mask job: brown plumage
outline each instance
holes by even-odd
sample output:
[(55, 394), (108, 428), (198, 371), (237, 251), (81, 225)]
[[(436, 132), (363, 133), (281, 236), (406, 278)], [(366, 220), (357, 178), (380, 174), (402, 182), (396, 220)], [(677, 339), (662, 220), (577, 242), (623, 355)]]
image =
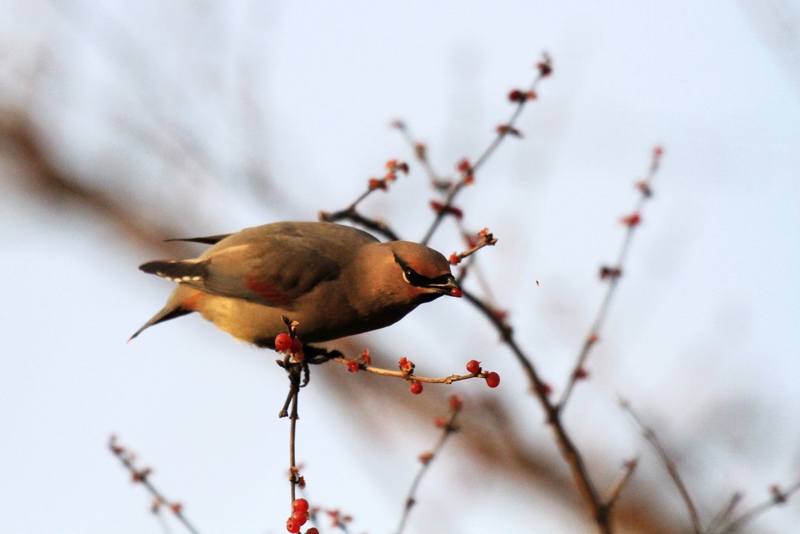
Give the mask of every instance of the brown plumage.
[(141, 270), (179, 283), (162, 310), (136, 332), (131, 339), (152, 325), (196, 311), (219, 328), (238, 339), (263, 347), (273, 347), (275, 335), (287, 331), (280, 315), (285, 315), (298, 322), (297, 334), (305, 342), (322, 342), (381, 328), (395, 323), (421, 303), (432, 301), (442, 295), (460, 296), (461, 292), (450, 271), (448, 261), (438, 252), (423, 245), (405, 241), (381, 242), (365, 232), (351, 227), (331, 223), (303, 222), (284, 222), (249, 228), (233, 234), (184, 240), (214, 245), (196, 259), (152, 261), (140, 266)]

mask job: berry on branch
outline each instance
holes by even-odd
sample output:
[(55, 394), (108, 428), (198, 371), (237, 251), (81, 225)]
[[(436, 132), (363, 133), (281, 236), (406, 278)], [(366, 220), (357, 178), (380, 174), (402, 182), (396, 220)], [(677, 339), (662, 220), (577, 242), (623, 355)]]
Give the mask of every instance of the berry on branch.
[(292, 343), (292, 339), (289, 334), (285, 333), (281, 333), (276, 336), (275, 341), (275, 350), (278, 352), (284, 352), (290, 349)]
[(487, 374), (485, 379), (487, 384), (490, 388), (495, 388), (499, 386), (500, 381), (500, 377), (498, 373), (494, 372), (491, 372)]
[(294, 500), (292, 504), (292, 511), (308, 512), (309, 508), (309, 504), (307, 500), (303, 498), (299, 498)]

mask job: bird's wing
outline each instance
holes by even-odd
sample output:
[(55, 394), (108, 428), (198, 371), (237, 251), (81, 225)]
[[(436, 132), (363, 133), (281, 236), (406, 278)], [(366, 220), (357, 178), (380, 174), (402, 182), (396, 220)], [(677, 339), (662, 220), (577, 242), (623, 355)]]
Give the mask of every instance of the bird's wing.
[(320, 283), (338, 278), (341, 271), (340, 265), (321, 250), (312, 249), (300, 240), (287, 237), (277, 236), (266, 242), (259, 242), (222, 248), (217, 251), (212, 251), (195, 260), (170, 260), (149, 262), (141, 266), (141, 270), (218, 295), (242, 299), (268, 306), (291, 310), (296, 300), (314, 290)]

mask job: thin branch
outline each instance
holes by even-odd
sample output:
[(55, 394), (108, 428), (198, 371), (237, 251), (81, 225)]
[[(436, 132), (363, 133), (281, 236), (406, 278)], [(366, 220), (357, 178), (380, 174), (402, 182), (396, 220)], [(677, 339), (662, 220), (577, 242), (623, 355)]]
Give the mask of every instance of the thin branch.
[(658, 170), (663, 151), (662, 147), (656, 147), (652, 152), (651, 160), (648, 172), (645, 178), (636, 184), (640, 194), (632, 214), (622, 219), (626, 229), (614, 267), (603, 267), (601, 271), (601, 279), (608, 279), (608, 285), (604, 296), (577, 358), (570, 377), (559, 401), (559, 406), (562, 410), (568, 401), (577, 381), (586, 376), (585, 365), (591, 350), (598, 340), (600, 332), (606, 320), (610, 304), (623, 271), (623, 266), (631, 246), (633, 235), (641, 220), (641, 215), (644, 204), (652, 197), (652, 183)]
[(485, 228), (478, 233), (479, 240), (471, 246), (468, 250), (458, 253), (451, 254), (449, 260), (452, 265), (457, 265), (464, 259), (469, 257), (482, 248), (489, 246), (494, 246), (498, 240), (493, 234), (489, 232), (487, 228)]
[(695, 534), (701, 534), (703, 530), (700, 518), (696, 507), (679, 473), (676, 465), (664, 448), (654, 431), (645, 425), (626, 400), (620, 400), (620, 406), (630, 417), (637, 429), (650, 444), (665, 467), (687, 508)]
[(743, 497), (742, 493), (736, 491), (732, 496), (726, 506), (718, 512), (708, 525), (707, 530), (708, 533), (712, 533), (716, 532), (720, 525), (724, 525), (729, 519), (738, 505), (741, 501)]
[(449, 400), (451, 411), (450, 417), (441, 424), (442, 432), (432, 452), (428, 453), (424, 453), (419, 457), (421, 465), (413, 480), (406, 498), (404, 508), (396, 533), (401, 534), (404, 529), (412, 509), (416, 502), (415, 495), (422, 479), (429, 469), (434, 459), (438, 457), (447, 440), (457, 429), (455, 426), (455, 420), (463, 405), (460, 399), (453, 395)]
[[(399, 371), (381, 368), (366, 364), (342, 357), (335, 357), (330, 359), (346, 366), (351, 370), (361, 370), (383, 376), (387, 376), (428, 383), (439, 383), (448, 385), (454, 382), (477, 378), (485, 378), (487, 373), (470, 374), (460, 375), (454, 374), (444, 377), (427, 377), (416, 375), (400, 370)], [(356, 365), (353, 365), (354, 361)]]
[(163, 504), (167, 505), (175, 516), (191, 534), (199, 534), (199, 531), (192, 525), (183, 512), (183, 506), (177, 502), (171, 502), (165, 497), (161, 491), (156, 488), (150, 480), (151, 468), (138, 469), (133, 462), (133, 456), (122, 446), (118, 444), (116, 437), (112, 435), (109, 439), (108, 448), (130, 472), (134, 482), (142, 484), (154, 498), (154, 507)]
[(720, 534), (724, 534), (736, 532), (760, 515), (772, 508), (776, 506), (785, 504), (792, 496), (800, 490), (800, 479), (786, 490), (782, 490), (777, 486), (770, 487), (770, 495), (769, 499), (755, 506), (741, 515), (722, 529)]
[(298, 470), (296, 462), (295, 443), (296, 445), (296, 427), (298, 418), (298, 404), (300, 385), (300, 369), (294, 366), (289, 376), (291, 397), (290, 432), (289, 454), (290, 458), (290, 466), (291, 500), (290, 504), (295, 502), (296, 496), (296, 487), (299, 483)]
[(465, 290), (464, 297), (479, 309), (498, 330), (501, 334), (503, 342), (510, 348), (525, 372), (535, 395), (546, 415), (547, 423), (551, 428), (562, 456), (570, 469), (579, 491), (600, 531), (604, 533), (612, 533), (608, 507), (603, 502), (590, 476), (582, 456), (567, 432), (561, 420), (558, 407), (550, 401), (551, 386), (541, 379), (533, 364), (514, 339), (512, 329), (496, 314), (494, 310), (471, 293)]
[(621, 496), (623, 490), (627, 485), (631, 479), (638, 465), (638, 459), (632, 459), (627, 461), (623, 464), (624, 470), (623, 475), (612, 491), (607, 503), (609, 510), (613, 508)]
[(422, 240), (421, 244), (427, 244), (442, 221), (449, 211), (455, 198), (465, 186), (472, 183), (476, 172), (491, 156), (506, 137), (517, 132), (515, 125), (527, 102), (536, 98), (535, 91), (542, 79), (550, 75), (552, 71), (552, 64), (549, 56), (544, 53), (542, 61), (538, 64), (536, 74), (527, 91), (514, 90), (510, 93), (509, 97), (516, 105), (508, 120), (497, 129), (497, 134), (479, 157), (471, 165), (464, 160), (459, 166), (461, 176), (457, 183), (447, 193), (444, 204), (444, 209), (438, 210), (435, 217)]
[(389, 183), (395, 181), (398, 173), (408, 174), (408, 164), (395, 160), (391, 160), (386, 164), (387, 172), (382, 178), (371, 178), (368, 183), (368, 188), (351, 205), (344, 209), (334, 212), (329, 212), (319, 211), (318, 216), (319, 220), (326, 222), (336, 222), (342, 220), (348, 220), (379, 233), (391, 240), (399, 240), (398, 236), (387, 224), (380, 220), (366, 217), (362, 215), (357, 211), (357, 207), (360, 203), (374, 192), (378, 190), (388, 191)]

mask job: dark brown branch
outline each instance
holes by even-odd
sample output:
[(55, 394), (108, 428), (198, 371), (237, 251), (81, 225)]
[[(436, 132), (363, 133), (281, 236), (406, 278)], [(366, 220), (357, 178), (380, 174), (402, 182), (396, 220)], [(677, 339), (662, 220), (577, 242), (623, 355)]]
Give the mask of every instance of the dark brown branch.
[(464, 291), (464, 297), (479, 309), (498, 330), (501, 334), (503, 342), (510, 348), (525, 372), (535, 395), (546, 415), (546, 422), (550, 426), (562, 456), (568, 465), (578, 489), (598, 528), (603, 533), (612, 533), (608, 506), (603, 503), (586, 467), (583, 457), (568, 434), (559, 415), (558, 407), (550, 401), (551, 387), (540, 378), (533, 364), (514, 339), (512, 329), (488, 306), (468, 291)]

